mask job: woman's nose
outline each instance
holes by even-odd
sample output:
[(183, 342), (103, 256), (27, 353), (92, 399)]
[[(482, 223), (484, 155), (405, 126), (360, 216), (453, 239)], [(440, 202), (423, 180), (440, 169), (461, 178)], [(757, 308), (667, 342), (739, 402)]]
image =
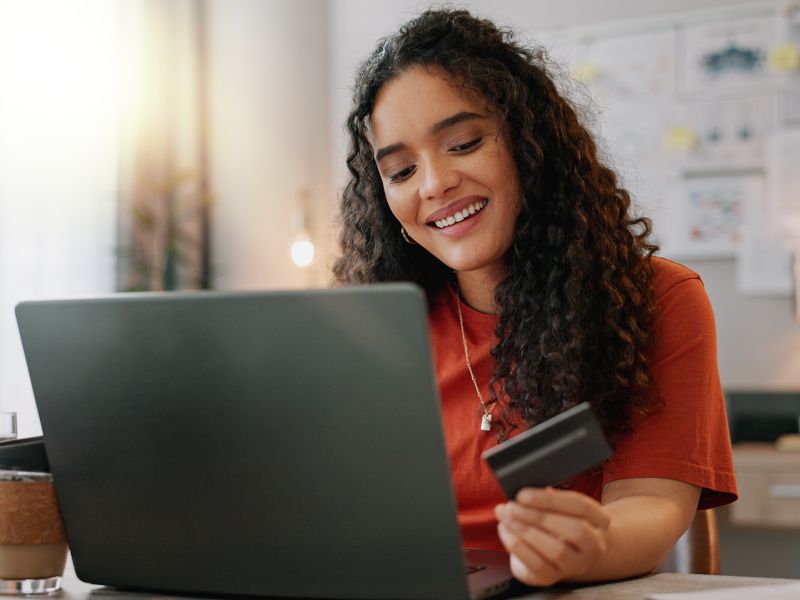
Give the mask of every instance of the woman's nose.
[(428, 161), (423, 165), (421, 183), (419, 193), (422, 200), (444, 197), (449, 190), (456, 187), (460, 182), (460, 176), (457, 170), (453, 168), (449, 165), (447, 160), (438, 160), (434, 159)]

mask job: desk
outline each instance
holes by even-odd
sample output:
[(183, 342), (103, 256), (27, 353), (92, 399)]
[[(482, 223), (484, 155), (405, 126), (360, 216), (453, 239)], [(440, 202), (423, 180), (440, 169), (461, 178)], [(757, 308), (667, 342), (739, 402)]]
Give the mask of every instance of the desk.
[[(684, 592), (727, 587), (734, 587), (793, 582), (795, 580), (701, 575), (685, 575), (669, 573), (662, 573), (625, 581), (585, 587), (551, 589), (527, 594), (518, 598), (534, 600), (644, 600), (651, 594), (669, 592)], [(163, 594), (131, 592), (96, 586), (84, 583), (78, 580), (69, 563), (64, 578), (63, 589), (59, 597), (65, 600), (97, 600), (103, 598), (112, 598), (116, 600), (165, 600), (176, 597)], [(179, 596), (180, 600), (187, 600), (188, 596)]]

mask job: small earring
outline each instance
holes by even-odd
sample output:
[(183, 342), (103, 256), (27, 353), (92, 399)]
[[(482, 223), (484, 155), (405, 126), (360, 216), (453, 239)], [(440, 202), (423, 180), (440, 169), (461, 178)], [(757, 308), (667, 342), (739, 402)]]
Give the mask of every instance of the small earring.
[(417, 245), (417, 241), (416, 243), (407, 233), (402, 225), (400, 229), (401, 235), (407, 244), (412, 245)]

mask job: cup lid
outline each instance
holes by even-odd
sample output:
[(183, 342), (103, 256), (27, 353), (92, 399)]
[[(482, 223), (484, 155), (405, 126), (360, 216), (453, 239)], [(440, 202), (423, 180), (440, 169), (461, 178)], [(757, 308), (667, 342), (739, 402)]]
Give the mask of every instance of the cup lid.
[(8, 470), (0, 469), (0, 481), (53, 481), (52, 473), (43, 472)]

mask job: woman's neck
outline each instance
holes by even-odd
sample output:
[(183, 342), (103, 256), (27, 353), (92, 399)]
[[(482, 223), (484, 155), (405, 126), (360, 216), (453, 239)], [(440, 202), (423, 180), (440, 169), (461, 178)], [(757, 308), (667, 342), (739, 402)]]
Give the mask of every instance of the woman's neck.
[(464, 302), (477, 311), (489, 314), (498, 314), (500, 309), (495, 300), (495, 289), (506, 276), (507, 270), (506, 266), (496, 267), (495, 266), (475, 271), (456, 271), (460, 295)]

